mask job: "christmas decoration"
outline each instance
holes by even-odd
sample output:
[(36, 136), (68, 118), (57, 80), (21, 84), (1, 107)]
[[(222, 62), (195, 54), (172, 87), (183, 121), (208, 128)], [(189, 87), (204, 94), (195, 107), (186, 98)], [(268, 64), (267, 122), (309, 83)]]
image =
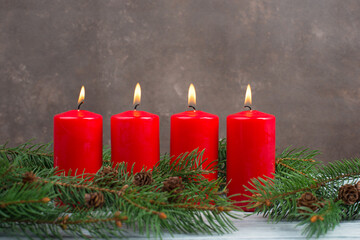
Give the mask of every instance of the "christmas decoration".
[(183, 191), (184, 187), (184, 186), (181, 179), (178, 177), (170, 177), (164, 181), (163, 184), (163, 191), (166, 191), (172, 194), (168, 199), (169, 202), (178, 202), (180, 197), (179, 194)]
[(22, 182), (25, 184), (28, 183), (32, 183), (36, 181), (36, 176), (31, 170), (30, 172), (26, 172), (23, 176)]
[(102, 170), (100, 170), (98, 174), (99, 178), (94, 180), (98, 183), (97, 184), (101, 186), (114, 187), (117, 183), (116, 184), (117, 179), (118, 171), (115, 169), (111, 167), (103, 167)]
[(180, 193), (184, 188), (184, 186), (181, 179), (178, 177), (170, 177), (164, 181), (163, 186), (163, 191), (178, 193)]
[(103, 206), (104, 202), (104, 196), (103, 194), (99, 192), (94, 192), (96, 193), (85, 194), (85, 200), (87, 207), (92, 208), (99, 208)]
[(153, 183), (152, 174), (151, 172), (139, 172), (134, 175), (134, 177), (133, 184), (140, 187), (147, 185), (149, 185)]
[[(355, 184), (355, 186), (359, 193), (359, 195), (360, 195), (360, 181)], [(360, 196), (359, 196), (360, 197)]]
[[(325, 234), (330, 230), (334, 229), (342, 221), (360, 219), (360, 206), (358, 200), (359, 194), (356, 187), (360, 177), (360, 158), (355, 158), (347, 160), (338, 161), (325, 165), (314, 159), (318, 155), (318, 151), (311, 151), (307, 149), (291, 149), (287, 148), (276, 156), (276, 168), (274, 178), (264, 178), (260, 177), (251, 181), (247, 186), (249, 200), (247, 201), (247, 207), (254, 209), (254, 214), (262, 214), (268, 217), (273, 221), (277, 222), (283, 220), (299, 220), (299, 226), (304, 226), (303, 230), (307, 237), (318, 237)], [(265, 204), (270, 201), (271, 205)]]
[[(132, 172), (127, 172), (125, 164), (119, 164), (113, 168), (118, 173), (112, 176), (113, 180), (110, 185), (101, 184), (107, 179), (103, 170), (111, 165), (110, 149), (106, 148), (103, 153), (104, 165), (100, 171), (93, 176), (65, 176), (57, 174), (57, 170), (53, 168), (53, 157), (50, 144), (42, 145), (34, 145), (26, 144), (12, 148), (0, 145), (0, 231), (8, 233), (21, 231), (25, 233), (30, 232), (41, 238), (49, 237), (62, 238), (62, 230), (73, 236), (87, 237), (92, 236), (101, 238), (118, 237), (126, 237), (126, 233), (122, 231), (122, 226), (126, 225), (142, 234), (153, 234), (160, 237), (163, 231), (190, 233), (224, 233), (236, 230), (230, 220), (239, 209), (224, 194), (228, 191), (225, 184), (226, 170), (226, 139), (219, 141), (219, 175), (223, 177), (215, 181), (204, 181), (201, 154), (195, 151), (178, 160), (176, 171), (168, 155), (162, 156), (159, 162), (152, 170), (152, 182), (139, 188), (134, 182), (135, 178)], [(360, 173), (360, 158), (338, 161), (324, 165), (314, 159), (319, 153), (315, 151), (288, 148), (276, 155), (276, 169), (274, 178), (256, 178), (247, 185), (249, 199), (246, 207), (254, 209), (254, 214), (262, 214), (276, 222), (283, 220), (297, 220), (307, 237), (319, 237), (333, 229), (342, 221), (360, 219), (359, 185)], [(103, 197), (103, 204), (92, 203), (86, 208), (82, 207), (94, 193), (101, 193)], [(184, 201), (170, 201), (171, 197), (180, 198)], [(26, 187), (29, 181), (37, 187)], [(186, 182), (182, 179), (192, 179)], [(101, 207), (95, 208), (94, 204)]]
[[(311, 192), (304, 192), (298, 200), (297, 198), (297, 207), (305, 207), (309, 208), (313, 211), (317, 210), (318, 206), (316, 204), (318, 200), (317, 199)], [(300, 213), (304, 213), (308, 211), (302, 209), (298, 209), (299, 214)]]
[(344, 204), (348, 205), (352, 205), (358, 201), (359, 195), (357, 188), (353, 185), (349, 184), (346, 184), (340, 188), (338, 194), (338, 199), (342, 200)]
[[(223, 194), (227, 188), (221, 190), (224, 180), (206, 181), (203, 175), (214, 169), (202, 170), (202, 153), (194, 151), (179, 160), (178, 165), (182, 168), (175, 171), (175, 165), (170, 163), (170, 156), (163, 155), (157, 165), (152, 168), (152, 172), (142, 173), (135, 176), (133, 172), (128, 172), (126, 164), (121, 163), (114, 166), (111, 162), (110, 147), (103, 150), (103, 165), (97, 173), (92, 175), (87, 174), (74, 176), (66, 176), (53, 167), (52, 145), (33, 145), (28, 143), (17, 147), (0, 146), (0, 232), (8, 234), (21, 232), (42, 238), (62, 238), (65, 230), (66, 235), (86, 238), (93, 237), (99, 238), (126, 237), (123, 226), (130, 228), (139, 233), (149, 235), (150, 233), (159, 238), (163, 231), (175, 233), (216, 233), (220, 234), (237, 230), (231, 222), (231, 218), (238, 218), (235, 211), (240, 210)], [(163, 191), (164, 183), (170, 179), (176, 180), (178, 188), (171, 192)], [(178, 198), (179, 194), (185, 202), (168, 202), (169, 197)], [(181, 178), (192, 178), (192, 183), (181, 183)], [(184, 191), (189, 197), (180, 195), (180, 189)], [(140, 187), (134, 183), (138, 181), (145, 185)], [(37, 187), (26, 187), (32, 185)]]

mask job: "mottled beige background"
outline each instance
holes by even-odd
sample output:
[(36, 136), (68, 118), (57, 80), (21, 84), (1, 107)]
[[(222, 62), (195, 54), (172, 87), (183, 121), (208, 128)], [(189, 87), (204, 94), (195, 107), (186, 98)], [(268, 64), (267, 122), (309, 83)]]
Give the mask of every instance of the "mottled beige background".
[(79, 91), (82, 84), (86, 85), (86, 102), (82, 108), (104, 115), (104, 144), (110, 144), (110, 116), (131, 108), (133, 91), (137, 81), (141, 83), (143, 95), (141, 109), (160, 115), (161, 133), (161, 152), (168, 152), (170, 119), (171, 114), (186, 110), (188, 85), (193, 81), (197, 91), (199, 109), (220, 115), (220, 136), (225, 137), (226, 115), (242, 110), (246, 84), (252, 83), (254, 106), (258, 110), (277, 115), (277, 144), (280, 149), (289, 145), (315, 148), (324, 153), (321, 159), (329, 161), (345, 157), (360, 156), (360, 1), (336, 0), (279, 0), (275, 1), (203, 0), (104, 1), (75, 0), (71, 1), (17, 0), (0, 0), (0, 142), (10, 141), (13, 145), (22, 143), (30, 138), (35, 138), (40, 142), (52, 141), (52, 118), (55, 114), (75, 108)]

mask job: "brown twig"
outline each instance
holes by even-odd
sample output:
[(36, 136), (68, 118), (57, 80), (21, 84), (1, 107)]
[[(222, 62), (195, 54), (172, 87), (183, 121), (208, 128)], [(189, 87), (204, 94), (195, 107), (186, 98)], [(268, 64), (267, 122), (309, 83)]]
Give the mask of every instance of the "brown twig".
[(311, 185), (308, 187), (306, 187), (295, 190), (281, 194), (268, 198), (266, 199), (271, 200), (273, 200), (278, 198), (282, 198), (287, 196), (296, 194), (297, 193), (312, 190), (317, 189), (325, 185), (330, 182), (338, 180), (342, 178), (349, 177), (354, 175), (356, 176), (360, 175), (360, 172), (356, 172), (358, 173), (353, 173), (341, 175), (334, 178), (331, 178), (321, 182)]
[(0, 202), (0, 208), (4, 208), (10, 205), (22, 204), (31, 203), (46, 203), (50, 201), (50, 198), (46, 197), (44, 197), (44, 198), (36, 200), (20, 200), (9, 202)]
[(275, 160), (281, 160), (279, 161), (284, 160), (288, 160), (301, 161), (312, 162), (316, 162), (316, 160), (312, 159), (307, 159), (293, 158), (278, 158)]
[(155, 211), (147, 208), (136, 203), (129, 199), (124, 195), (125, 191), (128, 187), (128, 185), (124, 185), (121, 190), (115, 190), (90, 186), (78, 184), (62, 183), (63, 182), (50, 181), (42, 179), (39, 179), (40, 182), (46, 183), (50, 183), (56, 185), (67, 187), (71, 187), (85, 189), (103, 192), (106, 192), (111, 193), (123, 198), (124, 200), (133, 205), (148, 212), (150, 212), (159, 216), (160, 218), (165, 219), (166, 217), (165, 213)]
[(0, 175), (0, 178), (2, 178), (10, 172), (14, 166), (15, 165), (11, 165), (4, 173)]
[(227, 194), (229, 190), (227, 189), (224, 190), (219, 192), (216, 192), (212, 194), (214, 195), (220, 195)]
[(109, 218), (101, 219), (82, 219), (74, 221), (70, 221), (68, 220), (69, 216), (67, 215), (63, 217), (61, 217), (59, 218), (54, 221), (44, 220), (15, 220), (7, 219), (4, 221), (10, 222), (29, 223), (48, 224), (50, 224), (59, 225), (63, 227), (63, 225), (72, 225), (83, 224), (101, 222), (120, 221), (125, 221), (129, 218), (126, 216), (117, 216)]
[[(53, 153), (43, 153), (39, 152), (41, 153), (27, 152), (23, 152), (30, 155), (36, 155), (48, 157), (53, 157)], [(9, 153), (16, 154), (20, 153), (19, 152), (8, 149), (0, 149), (0, 152)]]
[[(49, 183), (55, 185), (57, 185), (65, 187), (72, 187), (76, 188), (85, 189), (96, 191), (105, 192), (116, 194), (119, 194), (119, 191), (121, 194), (121, 190), (116, 190), (104, 188), (97, 187), (85, 185), (79, 184), (66, 183), (55, 181), (50, 181), (43, 179), (39, 178), (38, 181), (44, 183)], [(124, 188), (126, 186), (125, 184)]]
[(127, 196), (122, 196), (123, 199), (134, 206), (141, 209), (151, 213), (157, 215), (162, 219), (166, 219), (168, 217), (164, 214), (166, 213), (160, 212), (153, 210), (150, 209), (140, 205), (135, 202), (134, 202), (126, 197)]
[(298, 170), (297, 170), (294, 168), (286, 164), (285, 164), (278, 160), (276, 160), (276, 163), (281, 165), (293, 171), (305, 176), (309, 176), (308, 175)]
[(182, 208), (195, 210), (199, 210), (216, 211), (227, 211), (236, 210), (236, 208), (225, 207), (221, 206), (201, 206), (193, 204), (178, 204), (180, 205), (169, 204), (165, 202), (159, 202), (152, 200), (148, 201), (152, 204), (165, 206), (177, 208)]

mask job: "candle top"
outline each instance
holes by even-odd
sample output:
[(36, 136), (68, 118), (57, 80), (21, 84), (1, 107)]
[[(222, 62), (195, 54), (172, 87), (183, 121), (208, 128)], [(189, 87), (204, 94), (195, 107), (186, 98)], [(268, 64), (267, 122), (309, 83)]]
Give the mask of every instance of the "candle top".
[(275, 118), (275, 116), (255, 110), (246, 110), (248, 111), (244, 111), (229, 115), (228, 118), (243, 119), (262, 119), (266, 120), (267, 119), (271, 119)]
[(99, 114), (94, 113), (89, 111), (83, 110), (72, 110), (65, 112), (55, 115), (55, 118), (68, 119), (80, 119), (78, 118), (87, 119), (96, 119), (101, 118), (102, 120), (102, 116)]
[(129, 118), (139, 118), (148, 119), (155, 118), (159, 118), (158, 115), (143, 111), (135, 110), (129, 110), (131, 111), (126, 111), (112, 116), (112, 118), (119, 118), (124, 119)]
[(197, 110), (189, 110), (191, 111), (187, 111), (175, 114), (171, 116), (172, 118), (174, 117), (182, 119), (214, 119), (218, 119), (218, 116), (216, 115), (201, 111)]

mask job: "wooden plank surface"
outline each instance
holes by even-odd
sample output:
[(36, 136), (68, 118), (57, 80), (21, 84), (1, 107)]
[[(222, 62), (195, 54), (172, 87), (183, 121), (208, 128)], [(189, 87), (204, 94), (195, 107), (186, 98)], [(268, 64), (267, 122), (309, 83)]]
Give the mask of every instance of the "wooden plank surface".
[[(163, 233), (163, 239), (181, 239), (206, 240), (215, 239), (221, 240), (250, 239), (306, 239), (306, 237), (301, 234), (302, 227), (296, 227), (297, 222), (268, 223), (267, 219), (256, 215), (243, 218), (244, 219), (234, 221), (234, 224), (238, 230), (234, 233), (222, 235), (212, 235), (180, 234), (176, 234), (172, 236), (167, 233)], [(360, 221), (350, 221), (348, 222), (344, 222), (333, 231), (330, 232), (325, 236), (320, 239), (360, 239)], [(21, 235), (16, 235), (0, 234), (0, 240), (9, 239), (27, 239)], [(143, 239), (147, 237), (139, 235), (128, 230), (129, 234), (127, 239)], [(64, 235), (65, 239), (74, 239), (65, 235)]]

